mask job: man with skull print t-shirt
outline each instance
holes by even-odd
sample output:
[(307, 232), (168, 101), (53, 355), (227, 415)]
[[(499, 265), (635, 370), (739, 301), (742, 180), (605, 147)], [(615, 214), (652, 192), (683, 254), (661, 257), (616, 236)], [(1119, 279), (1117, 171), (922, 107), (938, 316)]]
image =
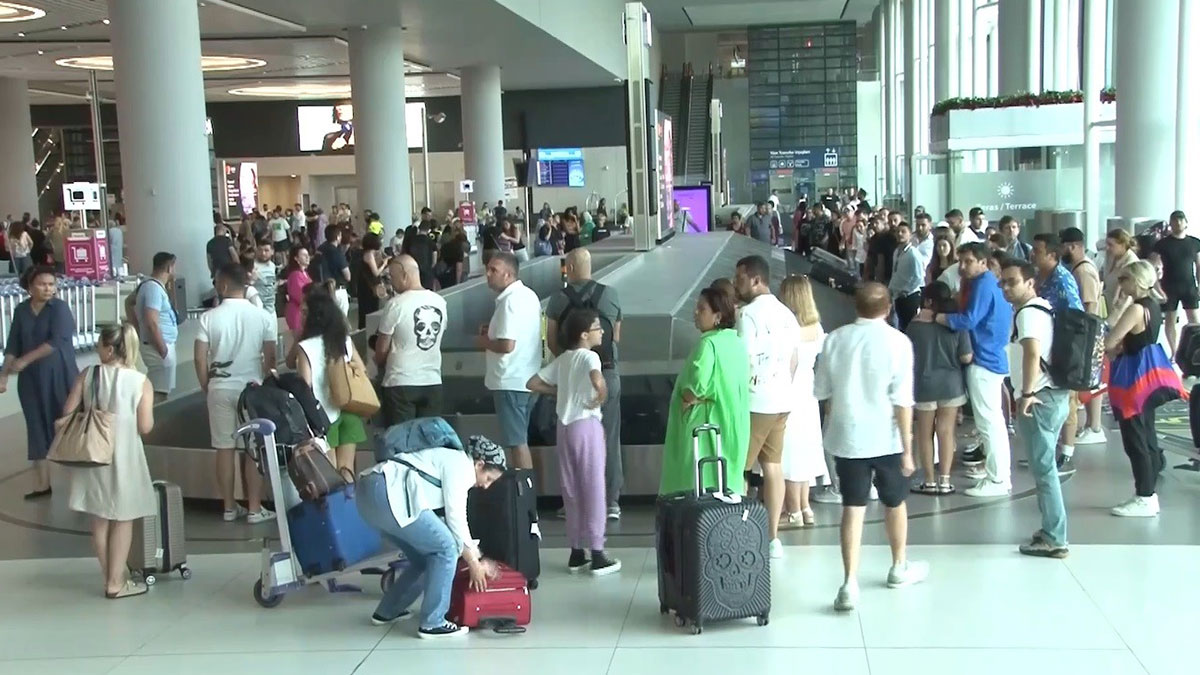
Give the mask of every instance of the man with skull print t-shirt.
[(441, 343), (446, 327), (446, 302), (440, 295), (421, 286), (420, 267), (411, 256), (401, 255), (392, 259), (389, 268), (392, 285), (397, 293), (386, 306), (380, 321), (379, 334), (375, 347), (375, 360), (383, 372), (382, 412), (387, 426), (417, 418), (440, 415), (442, 406)]

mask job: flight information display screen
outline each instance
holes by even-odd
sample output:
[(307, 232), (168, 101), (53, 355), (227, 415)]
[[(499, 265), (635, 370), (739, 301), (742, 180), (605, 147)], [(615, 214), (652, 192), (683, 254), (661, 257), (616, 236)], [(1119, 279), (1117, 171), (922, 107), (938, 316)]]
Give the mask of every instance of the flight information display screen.
[(585, 187), (583, 156), (582, 148), (550, 148), (552, 149), (537, 149), (537, 186), (542, 187)]

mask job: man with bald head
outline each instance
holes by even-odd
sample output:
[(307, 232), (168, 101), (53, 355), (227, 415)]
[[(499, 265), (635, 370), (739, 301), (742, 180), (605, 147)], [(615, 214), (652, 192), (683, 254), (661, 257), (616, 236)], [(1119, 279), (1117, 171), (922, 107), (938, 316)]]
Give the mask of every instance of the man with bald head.
[(437, 416), (442, 412), (442, 359), (440, 347), (446, 326), (447, 312), (445, 299), (422, 286), (420, 265), (410, 255), (400, 255), (391, 259), (389, 266), (390, 279), (396, 294), (385, 307), (379, 324), (379, 337), (375, 345), (375, 360), (383, 373), (381, 409), (385, 422), (389, 426), (420, 417)]
[(600, 356), (602, 372), (607, 386), (607, 398), (602, 407), (602, 419), (606, 440), (606, 473), (607, 517), (611, 520), (618, 520), (621, 514), (619, 499), (623, 484), (623, 470), (620, 440), (620, 378), (617, 366), (622, 316), (621, 306), (615, 289), (592, 280), (591, 256), (587, 248), (576, 248), (566, 256), (566, 273), (568, 282), (562, 291), (551, 297), (546, 307), (547, 333), (547, 345), (556, 357), (565, 350), (565, 341), (559, 331), (568, 314), (575, 309), (592, 309), (598, 313), (604, 334), (601, 344), (596, 350)]
[(866, 283), (855, 293), (856, 321), (828, 334), (818, 361), (813, 391), (818, 400), (827, 401), (824, 446), (835, 457), (842, 498), (841, 546), (845, 577), (834, 604), (836, 611), (853, 611), (859, 598), (858, 573), (863, 525), (870, 489), (873, 483), (885, 508), (885, 523), (893, 560), (886, 582), (891, 589), (923, 582), (929, 571), (928, 564), (906, 559), (907, 525), (906, 498), (914, 465), (912, 453), (913, 349), (910, 340), (887, 322), (891, 307), (889, 289), (878, 283)]

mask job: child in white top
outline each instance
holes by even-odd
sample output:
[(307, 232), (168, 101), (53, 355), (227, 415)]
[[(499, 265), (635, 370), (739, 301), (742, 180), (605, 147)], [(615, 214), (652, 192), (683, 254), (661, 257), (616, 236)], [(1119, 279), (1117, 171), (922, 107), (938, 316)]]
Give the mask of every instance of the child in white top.
[[(604, 550), (606, 511), (605, 465), (606, 446), (600, 408), (608, 396), (598, 354), (593, 349), (601, 344), (603, 332), (596, 310), (576, 309), (569, 313), (563, 323), (568, 349), (529, 380), (526, 387), (536, 393), (557, 396), (559, 468), (568, 539), (571, 547), (568, 570), (574, 574), (590, 567), (591, 575), (600, 576), (615, 573), (621, 569), (620, 561), (609, 557)], [(590, 562), (587, 555), (588, 548), (591, 552)]]

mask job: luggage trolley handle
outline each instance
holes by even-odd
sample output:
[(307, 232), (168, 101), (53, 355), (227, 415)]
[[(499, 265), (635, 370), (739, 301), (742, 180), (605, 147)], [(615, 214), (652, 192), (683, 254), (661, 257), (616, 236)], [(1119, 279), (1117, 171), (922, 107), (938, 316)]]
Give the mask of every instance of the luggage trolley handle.
[[(722, 456), (721, 447), (721, 433), (719, 425), (709, 424), (703, 424), (692, 430), (695, 485), (695, 496), (699, 497), (704, 492), (702, 475), (704, 466), (710, 463), (716, 464), (718, 476), (717, 493), (722, 495), (728, 492), (727, 474), (727, 460)], [(707, 433), (713, 434), (714, 442), (715, 457), (700, 458), (699, 445), (700, 437)]]

